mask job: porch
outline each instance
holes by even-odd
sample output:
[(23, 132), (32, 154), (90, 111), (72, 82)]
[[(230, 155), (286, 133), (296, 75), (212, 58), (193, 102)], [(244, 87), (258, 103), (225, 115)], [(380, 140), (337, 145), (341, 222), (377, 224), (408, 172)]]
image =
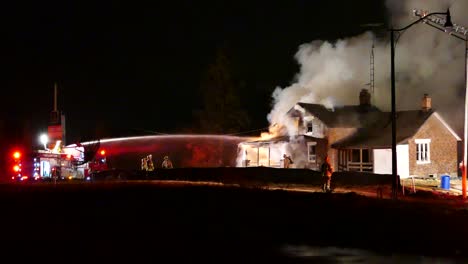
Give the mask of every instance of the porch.
[(374, 167), (373, 166), (373, 160), (372, 151), (368, 148), (354, 148), (350, 149), (338, 149), (338, 162), (337, 171), (348, 171), (369, 172), (373, 172)]

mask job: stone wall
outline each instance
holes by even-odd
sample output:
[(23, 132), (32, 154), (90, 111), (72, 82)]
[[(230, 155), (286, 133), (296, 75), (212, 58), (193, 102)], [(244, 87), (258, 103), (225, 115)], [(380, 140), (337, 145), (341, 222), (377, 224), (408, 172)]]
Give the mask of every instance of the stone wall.
[[(457, 155), (457, 140), (453, 135), (437, 117), (434, 113), (420, 129), (415, 135), (414, 137), (409, 140), (409, 161), (410, 175), (425, 176), (433, 175), (435, 177), (439, 177), (444, 174), (455, 176), (458, 174)], [(431, 139), (430, 146), (430, 163), (424, 164), (417, 164), (416, 159), (416, 146), (415, 139)]]

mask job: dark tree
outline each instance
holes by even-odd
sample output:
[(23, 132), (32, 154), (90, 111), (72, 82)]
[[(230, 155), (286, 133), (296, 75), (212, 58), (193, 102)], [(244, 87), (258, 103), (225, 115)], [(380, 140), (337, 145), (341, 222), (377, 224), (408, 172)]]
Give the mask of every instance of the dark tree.
[(235, 80), (230, 59), (227, 55), (225, 49), (223, 48), (218, 50), (213, 63), (208, 66), (202, 78), (200, 87), (202, 102), (201, 110), (194, 113), (198, 121), (200, 132), (207, 133), (222, 134), (226, 134), (238, 132), (247, 129), (250, 122), (247, 112), (242, 107), (239, 93), (240, 83)]

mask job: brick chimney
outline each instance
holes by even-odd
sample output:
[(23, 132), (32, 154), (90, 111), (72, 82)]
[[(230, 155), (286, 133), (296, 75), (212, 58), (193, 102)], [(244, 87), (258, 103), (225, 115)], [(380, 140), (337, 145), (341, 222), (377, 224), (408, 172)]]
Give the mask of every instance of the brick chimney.
[(432, 107), (431, 104), (431, 98), (427, 95), (429, 94), (424, 94), (424, 98), (423, 96), (421, 104), (422, 110), (422, 111), (426, 112), (430, 111)]
[(360, 105), (363, 106), (370, 106), (371, 104), (371, 96), (367, 89), (362, 89), (360, 92), (359, 97)]

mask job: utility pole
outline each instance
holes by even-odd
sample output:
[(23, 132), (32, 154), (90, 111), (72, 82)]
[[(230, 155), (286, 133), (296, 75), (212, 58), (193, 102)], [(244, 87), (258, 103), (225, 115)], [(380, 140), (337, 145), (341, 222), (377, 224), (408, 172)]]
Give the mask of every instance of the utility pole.
[(467, 169), (466, 167), (467, 163), (468, 141), (467, 143), (468, 135), (468, 67), (468, 28), (452, 23), (450, 13), (448, 9), (445, 18), (438, 15), (431, 16), (427, 15), (427, 11), (417, 10), (413, 10), (414, 15), (420, 17), (424, 23), (439, 30), (449, 34), (450, 35), (465, 42), (465, 92), (464, 115), (464, 124), (463, 147), (463, 160), (461, 165), (462, 175), (462, 196), (465, 201), (467, 197)]
[[(444, 28), (450, 28), (453, 26), (451, 22), (450, 13), (448, 9), (447, 12), (442, 12), (426, 13), (419, 19), (402, 28), (396, 29), (392, 28), (390, 29), (391, 37), (390, 35), (391, 47), (391, 108), (392, 136), (392, 193), (393, 199), (397, 199), (399, 183), (399, 178), (397, 172), (396, 134), (396, 110), (395, 73), (395, 63), (394, 59), (395, 55), (395, 40), (394, 33), (403, 31), (422, 21), (425, 22), (428, 17), (439, 15), (445, 15), (447, 19), (444, 19), (442, 24)], [(466, 121), (465, 123), (465, 129), (466, 127)]]
[(398, 183), (397, 164), (396, 141), (396, 107), (395, 76), (395, 64), (394, 60), (395, 54), (394, 31), (392, 28), (391, 33), (391, 107), (392, 141), (392, 196), (393, 200), (398, 198)]

